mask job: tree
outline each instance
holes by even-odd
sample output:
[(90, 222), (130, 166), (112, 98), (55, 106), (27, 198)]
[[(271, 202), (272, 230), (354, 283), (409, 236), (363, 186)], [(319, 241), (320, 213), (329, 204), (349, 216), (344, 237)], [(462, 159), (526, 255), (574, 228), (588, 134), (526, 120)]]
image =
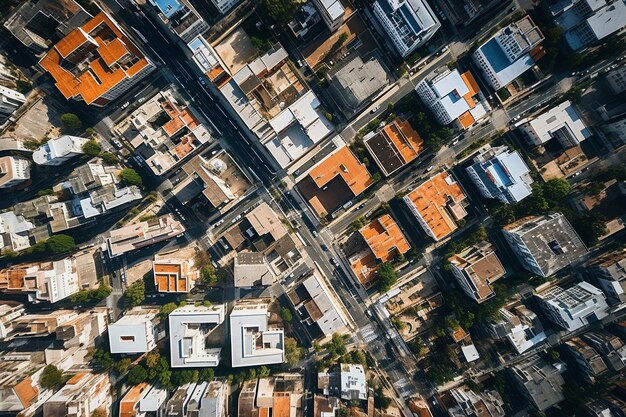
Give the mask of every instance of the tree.
[(143, 181), (141, 177), (134, 169), (130, 168), (126, 168), (121, 170), (118, 177), (122, 185), (125, 185), (141, 187), (143, 186)]
[(100, 154), (100, 157), (105, 164), (110, 165), (114, 165), (118, 162), (118, 158), (117, 157), (114, 153), (108, 152), (104, 152)]
[(260, 4), (262, 9), (273, 22), (278, 24), (283, 27), (288, 25), (288, 23), (292, 21), (300, 5), (294, 0), (261, 0)]
[(282, 307), (280, 313), (282, 319), (286, 322), (290, 322), (294, 319), (293, 318), (291, 311), (288, 308)]
[(118, 373), (123, 374), (127, 372), (130, 368), (132, 364), (132, 362), (129, 358), (125, 358), (116, 363), (115, 367)]
[(45, 367), (42, 372), (39, 382), (42, 387), (46, 389), (56, 389), (60, 387), (63, 383), (63, 375), (62, 371), (58, 369), (55, 365), (50, 364)]
[(50, 253), (55, 254), (65, 253), (73, 251), (77, 248), (74, 239), (70, 236), (62, 234), (58, 234), (52, 236), (45, 241), (45, 250)]
[(515, 213), (511, 205), (505, 204), (501, 204), (495, 208), (492, 212), (492, 216), (495, 222), (498, 226), (502, 227), (511, 223), (515, 221), (516, 217), (515, 218)]
[(571, 188), (567, 180), (560, 178), (555, 178), (547, 181), (543, 186), (543, 195), (546, 199), (554, 201), (560, 201), (566, 197), (569, 193)]
[(148, 373), (146, 369), (141, 365), (136, 365), (131, 367), (127, 375), (127, 382), (132, 385), (137, 385), (144, 382), (148, 379)]
[(126, 291), (124, 295), (126, 300), (126, 305), (131, 308), (140, 305), (145, 299), (145, 284), (143, 280), (139, 280), (130, 285)]
[(201, 381), (212, 381), (214, 378), (214, 370), (211, 368), (203, 368), (199, 373), (199, 378), (197, 378)]
[(375, 392), (374, 399), (374, 403), (375, 407), (382, 409), (387, 409), (391, 404), (391, 399), (385, 395), (382, 389), (382, 387), (379, 387)]
[(366, 225), (367, 225), (368, 221), (367, 220), (364, 216), (359, 216), (354, 220), (350, 226), (351, 233), (352, 232), (356, 232)]
[(606, 223), (604, 218), (600, 213), (591, 212), (575, 219), (572, 223), (572, 225), (580, 237), (587, 246), (593, 246), (599, 241), (599, 237), (607, 233)]
[(303, 348), (299, 347), (295, 339), (290, 337), (286, 337), (284, 343), (285, 353), (285, 357), (286, 363), (290, 366), (294, 366), (300, 361), (303, 356), (304, 352)]
[(382, 292), (387, 292), (395, 284), (397, 280), (397, 276), (392, 264), (388, 263), (384, 263), (379, 266), (377, 271), (379, 291)]
[(169, 302), (171, 303), (167, 303), (160, 308), (160, 316), (162, 320), (166, 320), (169, 316), (169, 314), (177, 308), (178, 308), (177, 304), (173, 302)]
[(60, 120), (63, 126), (63, 130), (70, 133), (75, 133), (81, 130), (83, 125), (81, 121), (78, 116), (72, 113), (66, 113), (61, 116)]
[(416, 337), (408, 343), (408, 346), (411, 351), (415, 356), (419, 358), (420, 354), (421, 354), (424, 347), (421, 338), (417, 337)]
[(160, 353), (156, 349), (146, 354), (145, 362), (146, 366), (150, 369), (154, 369), (158, 364), (161, 357)]
[(108, 371), (114, 367), (115, 362), (108, 351), (101, 349), (96, 349), (93, 356), (91, 361), (92, 367), (98, 370)]
[(90, 156), (94, 157), (99, 155), (101, 151), (101, 147), (100, 146), (96, 140), (88, 140), (82, 147), (82, 151), (86, 154)]
[(560, 358), (560, 353), (558, 351), (554, 350), (550, 350), (548, 353), (550, 357), (554, 360), (559, 360)]
[(261, 366), (259, 369), (258, 373), (258, 377), (261, 378), (267, 378), (270, 374), (270, 370), (269, 368), (265, 366)]
[(96, 409), (90, 414), (90, 417), (108, 417), (108, 413), (107, 412), (103, 407), (100, 407)]

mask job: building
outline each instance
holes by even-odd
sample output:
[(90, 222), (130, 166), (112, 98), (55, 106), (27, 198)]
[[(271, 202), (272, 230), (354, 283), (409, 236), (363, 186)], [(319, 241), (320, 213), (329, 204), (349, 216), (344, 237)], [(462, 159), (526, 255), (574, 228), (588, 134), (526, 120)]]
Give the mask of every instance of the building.
[(208, 382), (207, 387), (201, 398), (199, 410), (200, 410), (200, 417), (223, 417), (228, 415), (227, 411), (228, 389), (228, 385), (223, 381), (213, 380), (215, 381)]
[(505, 417), (505, 412), (503, 407), (504, 403), (499, 393), (494, 390), (477, 393), (464, 386), (460, 388), (455, 388), (449, 391), (449, 395), (451, 400), (450, 405), (454, 406), (447, 409), (448, 413), (451, 417), (482, 416), (487, 417)]
[(529, 16), (525, 16), (521, 19), (500, 30), (489, 40), (478, 48), (473, 55), (473, 60), (481, 70), (485, 78), (495, 90), (505, 87), (515, 79), (534, 66), (537, 60), (545, 54), (540, 45), (544, 38), (542, 33)]
[(446, 67), (441, 67), (430, 74), (417, 85), (415, 89), (423, 103), (427, 106), (441, 125), (448, 125), (454, 122), (456, 127), (463, 129), (467, 129), (471, 127), (480, 119), (485, 116), (490, 108), (477, 83), (470, 71), (460, 74), (458, 69), (450, 70)]
[(585, 333), (581, 337), (588, 345), (594, 348), (597, 352), (601, 354), (606, 365), (613, 371), (619, 371), (626, 366), (626, 347), (619, 337), (601, 329)]
[(564, 399), (562, 389), (565, 382), (561, 374), (564, 369), (563, 363), (551, 364), (538, 355), (534, 355), (527, 360), (510, 368), (510, 372), (517, 386), (522, 393), (531, 404), (540, 411), (544, 411), (560, 402)]
[(304, 380), (300, 374), (279, 374), (269, 378), (262, 378), (244, 382), (243, 386), (240, 392), (237, 405), (237, 416), (242, 417), (261, 417), (265, 416), (282, 417), (303, 417), (304, 397)]
[(241, 252), (236, 255), (234, 262), (234, 286), (237, 288), (248, 288), (260, 286), (268, 286), (274, 284), (275, 276), (269, 265), (264, 254), (257, 252)]
[(597, 288), (588, 283), (583, 281), (567, 289), (557, 286), (552, 287), (546, 292), (536, 295), (539, 304), (546, 315), (551, 321), (567, 331), (574, 331), (592, 322), (600, 320), (608, 314), (608, 306), (604, 294)]
[(109, 231), (106, 242), (106, 246), (110, 257), (115, 257), (159, 242), (173, 238), (185, 232), (184, 226), (178, 221), (174, 219), (171, 215), (167, 214), (159, 217), (153, 220), (143, 221), (116, 229)]
[(608, 84), (613, 93), (619, 94), (626, 91), (626, 65), (622, 65), (617, 68), (608, 72), (605, 77)]
[(184, 259), (176, 258), (176, 254), (155, 254), (152, 266), (155, 286), (158, 292), (175, 293), (186, 293), (190, 292), (200, 278), (200, 271), (193, 258)]
[(473, 164), (466, 168), (466, 172), (483, 197), (498, 200), (506, 204), (516, 203), (531, 195), (533, 179), (527, 166), (517, 150), (512, 152), (505, 146), (499, 146), (483, 151), (473, 159)]
[(626, 26), (626, 0), (565, 0), (554, 4), (551, 8), (552, 13), (555, 17), (555, 22), (565, 33), (565, 39), (572, 50), (580, 50), (593, 45), (612, 34), (618, 32)]
[(440, 240), (448, 236), (458, 228), (457, 223), (467, 215), (465, 208), (467, 198), (460, 186), (449, 172), (444, 171), (433, 176), (402, 198), (418, 221), (425, 233), (436, 241)]
[(610, 252), (594, 260), (588, 265), (588, 269), (596, 279), (599, 286), (603, 291), (611, 304), (618, 304), (626, 301), (626, 250), (623, 249)]
[(219, 86), (230, 77), (227, 67), (207, 40), (203, 36), (199, 35), (186, 44), (192, 53), (192, 59), (201, 71), (208, 77), (210, 81), (215, 83)]
[(574, 337), (563, 344), (563, 347), (580, 373), (582, 374), (588, 383), (593, 384), (598, 376), (607, 371), (608, 369), (604, 361), (598, 352), (578, 337)]
[(221, 348), (207, 347), (208, 339), (216, 328), (224, 322), (225, 314), (225, 305), (215, 305), (210, 307), (190, 305), (178, 308), (169, 314), (169, 331), (171, 362), (172, 368), (191, 367), (215, 367), (219, 365)]
[(440, 22), (426, 0), (404, 0), (400, 1), (378, 0), (374, 2), (373, 8), (374, 14), (401, 57), (406, 58), (418, 48), (428, 41), (441, 26)]
[(519, 128), (531, 146), (537, 146), (542, 145), (554, 138), (564, 149), (574, 147), (591, 136), (592, 132), (586, 125), (569, 100), (562, 103), (537, 117), (532, 120), (522, 124)]
[(101, 107), (116, 99), (152, 71), (156, 67), (122, 31), (117, 23), (104, 12), (101, 12), (81, 27), (75, 28), (56, 44), (40, 61), (41, 67), (51, 75), (58, 89), (66, 99), (83, 100), (86, 104)]
[(327, 27), (332, 32), (336, 31), (343, 23), (345, 14), (345, 9), (341, 1), (342, 0), (312, 0)]
[(460, 253), (448, 258), (451, 266), (451, 271), (457, 280), (461, 288), (469, 297), (473, 298), (476, 302), (481, 303), (495, 295), (492, 286), (493, 283), (505, 275), (506, 271), (494, 251), (492, 246), (489, 242), (483, 241), (465, 249)]
[(389, 176), (410, 163), (424, 150), (424, 143), (420, 136), (412, 127), (408, 121), (396, 118), (391, 122), (386, 124), (375, 132), (370, 132), (364, 136), (363, 141), (365, 146), (385, 176)]
[(505, 239), (511, 248), (517, 255), (524, 268), (533, 273), (545, 277), (550, 276), (574, 262), (588, 251), (581, 239), (562, 213), (554, 213), (549, 215), (526, 217), (504, 227), (503, 232)]
[(95, 288), (97, 280), (95, 262), (92, 254), (80, 254), (59, 260), (39, 263), (19, 264), (0, 271), (0, 291), (7, 293), (26, 294), (30, 303), (47, 302), (54, 303), (67, 298), (83, 289)]
[(26, 159), (13, 156), (4, 156), (0, 158), (0, 189), (8, 189), (19, 185), (30, 179), (30, 162)]
[(64, 135), (58, 138), (49, 140), (34, 151), (32, 155), (34, 162), (39, 165), (58, 166), (63, 164), (70, 159), (78, 155), (84, 154), (82, 148), (84, 144), (88, 142), (88, 139), (69, 135)]
[(0, 341), (5, 340), (9, 335), (12, 329), (14, 320), (26, 313), (25, 312), (24, 305), (20, 303), (13, 301), (2, 301), (0, 304)]
[(599, 137), (608, 149), (617, 149), (626, 144), (626, 117), (615, 117), (597, 126), (598, 128), (596, 131)]
[(368, 391), (364, 368), (362, 365), (348, 364), (342, 363), (340, 366), (340, 397), (345, 400), (366, 400), (368, 395)]
[(21, 4), (4, 22), (4, 27), (23, 45), (37, 53), (43, 52), (49, 48), (52, 43), (67, 35), (75, 28), (84, 24), (93, 17), (73, 0), (39, 0), (37, 1), (27, 1)]
[(269, 322), (269, 301), (265, 299), (247, 299), (238, 301), (230, 314), (230, 330), (232, 367), (255, 366), (283, 363), (285, 361), (284, 330), (280, 328), (272, 327)]
[(334, 397), (328, 397), (322, 395), (314, 394), (313, 405), (313, 417), (334, 417), (338, 411), (340, 407), (340, 402), (338, 398)]
[(188, 0), (150, 0), (150, 3), (158, 9), (159, 16), (165, 25), (169, 27), (172, 32), (182, 39), (185, 43), (189, 42), (197, 36), (201, 35), (209, 29), (209, 25), (199, 14)]
[[(1, 250), (5, 252), (8, 251), (12, 251), (17, 252), (28, 248), (35, 240), (35, 232), (38, 228), (29, 220), (28, 220), (23, 216), (12, 211), (8, 211), (0, 214), (0, 226)], [(49, 237), (48, 236), (47, 232), (45, 238)]]
[(195, 109), (189, 106), (174, 87), (170, 87), (147, 100), (114, 127), (114, 131), (118, 136), (127, 140), (135, 150), (135, 154), (144, 161), (154, 175), (163, 175), (189, 158), (203, 147), (214, 142), (212, 131), (205, 125)]
[(124, 313), (124, 316), (114, 323), (109, 324), (109, 343), (111, 353), (116, 354), (120, 353), (125, 354), (132, 354), (149, 352), (155, 348), (158, 339), (159, 309), (136, 307)]
[(26, 97), (22, 94), (16, 91), (6, 87), (0, 85), (0, 126), (7, 120), (11, 117), (11, 116), (20, 106), (26, 102)]
[(227, 396), (227, 384), (221, 381), (190, 383), (177, 388), (169, 399), (162, 415), (165, 417), (222, 417), (226, 415)]
[(90, 373), (79, 373), (75, 375), (43, 405), (43, 417), (63, 417), (71, 415), (77, 417), (89, 417), (96, 409), (101, 409), (106, 413), (110, 410), (112, 405), (111, 384), (107, 373), (94, 374)]
[(165, 402), (167, 398), (167, 390), (158, 388), (145, 382), (131, 387), (120, 401), (119, 406), (119, 417), (148, 417), (154, 415), (162, 415)]
[(486, 328), (492, 338), (499, 340), (507, 340), (514, 347), (518, 354), (520, 354), (540, 344), (545, 341), (547, 337), (541, 322), (536, 314), (520, 303), (517, 303), (513, 306), (507, 306), (500, 309), (498, 319), (488, 322)]
[(331, 336), (335, 333), (342, 332), (346, 327), (348, 323), (341, 306), (341, 302), (337, 300), (336, 295), (317, 271), (313, 272), (297, 280), (291, 284), (291, 288), (287, 292), (287, 296), (296, 312), (296, 316), (305, 327), (310, 339), (325, 338)]
[(39, 381), (45, 362), (43, 354), (23, 355), (9, 355), (3, 351), (3, 355), (12, 360), (0, 360), (0, 412), (11, 414), (18, 414), (28, 416), (33, 416), (41, 401), (50, 397), (52, 393), (42, 389), (39, 385)]
[[(373, 54), (367, 59), (356, 53), (352, 58), (337, 63), (335, 67), (331, 69), (329, 88), (333, 93), (333, 99), (337, 101), (338, 106), (346, 118), (350, 119), (360, 111), (376, 97), (381, 90), (388, 86), (390, 80), (388, 72), (383, 65), (377, 53)], [(314, 0), (317, 2), (331, 2), (328, 0)], [(332, 2), (334, 5), (341, 2), (337, 0)]]
[(240, 2), (242, 0), (211, 0), (211, 3), (218, 9), (221, 14), (225, 14)]

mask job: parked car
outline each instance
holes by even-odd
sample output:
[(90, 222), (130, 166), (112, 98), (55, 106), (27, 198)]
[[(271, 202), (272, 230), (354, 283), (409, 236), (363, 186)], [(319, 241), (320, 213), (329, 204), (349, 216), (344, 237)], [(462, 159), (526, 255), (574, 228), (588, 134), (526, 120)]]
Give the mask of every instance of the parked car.
[(370, 114), (374, 114), (375, 113), (379, 110), (380, 106), (376, 105), (378, 106), (376, 106), (370, 110)]

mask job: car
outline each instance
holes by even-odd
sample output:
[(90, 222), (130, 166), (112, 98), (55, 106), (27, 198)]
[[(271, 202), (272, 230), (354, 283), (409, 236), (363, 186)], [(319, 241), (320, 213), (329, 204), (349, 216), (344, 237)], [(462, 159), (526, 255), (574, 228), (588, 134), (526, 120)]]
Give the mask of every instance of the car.
[(127, 108), (130, 104), (130, 102), (127, 102), (125, 103), (120, 106), (121, 111), (122, 110), (123, 110)]
[(514, 6), (508, 11), (510, 12), (514, 12), (518, 9), (516, 8), (518, 7)]
[(370, 110), (370, 114), (374, 114), (375, 113), (379, 110), (380, 106), (376, 105), (378, 106), (376, 106)]
[(142, 97), (138, 99), (137, 102), (138, 103), (143, 103), (146, 99), (146, 97)]
[(118, 148), (122, 148), (123, 146), (121, 142), (119, 140), (115, 139), (112, 141), (114, 145)]
[(203, 76), (199, 76), (201, 77), (198, 77), (198, 80), (200, 84), (205, 85), (206, 85), (206, 82)]
[(434, 168), (434, 166), (432, 165), (428, 167), (425, 172), (429, 172), (433, 170)]
[(359, 210), (365, 207), (365, 203), (360, 204), (359, 206), (357, 206), (355, 210)]
[(320, 248), (324, 251), (328, 251), (328, 247), (324, 244), (320, 244)]
[(336, 259), (335, 258), (331, 258), (329, 259), (331, 264), (335, 266), (338, 266), (338, 263)]
[(312, 233), (315, 238), (317, 238), (319, 235), (317, 231), (315, 230), (314, 229)]

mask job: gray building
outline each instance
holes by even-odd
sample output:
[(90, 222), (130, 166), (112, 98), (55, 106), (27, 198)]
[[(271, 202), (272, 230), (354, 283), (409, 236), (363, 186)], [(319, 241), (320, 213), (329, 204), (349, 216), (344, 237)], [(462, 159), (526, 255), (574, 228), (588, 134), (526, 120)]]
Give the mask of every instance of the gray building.
[(585, 333), (581, 337), (584, 341), (602, 355), (604, 361), (608, 367), (615, 371), (620, 371), (626, 364), (626, 347), (618, 336), (616, 336), (604, 330), (594, 330), (596, 331)]
[(607, 366), (599, 353), (592, 347), (588, 344), (584, 342), (581, 338), (576, 337), (564, 342), (563, 347), (572, 360), (573, 364), (589, 383), (594, 383), (597, 377), (608, 370)]
[(517, 255), (524, 268), (535, 274), (545, 277), (550, 276), (569, 265), (587, 252), (587, 248), (571, 225), (562, 213), (555, 213), (550, 215), (526, 217), (504, 227), (503, 232), (505, 238), (510, 247)]
[(605, 294), (611, 304), (617, 304), (626, 301), (626, 296), (625, 292), (626, 286), (626, 249), (620, 249), (606, 254), (594, 260), (588, 265), (588, 269), (596, 279), (599, 286)]
[(561, 374), (565, 367), (562, 363), (552, 364), (548, 362), (538, 355), (534, 355), (524, 362), (509, 368), (515, 382), (519, 389), (529, 402), (540, 411), (544, 411), (560, 402), (564, 399), (562, 392), (562, 388), (564, 384), (564, 380)]
[(172, 368), (189, 367), (193, 368), (202, 367), (215, 367), (219, 365), (221, 347), (213, 348), (208, 346), (208, 339), (218, 325), (224, 322), (225, 314), (225, 305), (215, 305), (210, 307), (189, 305), (189, 306), (180, 307), (169, 314), (169, 328), (171, 363)]

